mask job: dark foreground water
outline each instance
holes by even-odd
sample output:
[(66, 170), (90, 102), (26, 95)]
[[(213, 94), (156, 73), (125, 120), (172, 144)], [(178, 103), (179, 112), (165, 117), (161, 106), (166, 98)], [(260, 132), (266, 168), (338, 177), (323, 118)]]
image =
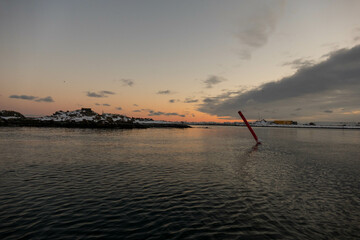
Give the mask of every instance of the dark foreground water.
[(360, 130), (292, 129), (255, 128), (264, 143), (256, 148), (247, 129), (239, 127), (209, 127), (211, 128), (116, 130), (21, 128), (0, 128), (0, 239), (89, 239), (93, 238), (134, 239), (359, 239), (360, 231)]

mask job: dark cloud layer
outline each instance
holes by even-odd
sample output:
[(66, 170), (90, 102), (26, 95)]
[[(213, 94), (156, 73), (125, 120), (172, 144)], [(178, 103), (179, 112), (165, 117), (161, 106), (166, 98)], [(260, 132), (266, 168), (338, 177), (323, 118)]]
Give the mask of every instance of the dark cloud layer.
[[(330, 53), (328, 59), (320, 63), (305, 68), (301, 68), (292, 76), (283, 78), (279, 81), (266, 83), (255, 89), (243, 92), (228, 94), (226, 93), (215, 97), (205, 98), (198, 110), (212, 115), (237, 117), (237, 111), (240, 109), (246, 109), (248, 116), (256, 119), (259, 113), (269, 118), (287, 118), (292, 114), (294, 110), (300, 119), (313, 118), (321, 118), (326, 117), (326, 114), (332, 111), (332, 118), (336, 112), (338, 118), (346, 117), (359, 111), (360, 93), (360, 45), (350, 49), (343, 49)], [(346, 112), (341, 112), (342, 107), (349, 110)]]
[(116, 110), (122, 110), (122, 107), (117, 107)]
[(86, 94), (88, 97), (103, 98), (108, 97), (108, 95), (114, 95), (115, 93), (111, 91), (109, 91), (103, 90), (105, 91), (95, 92), (89, 92), (91, 91), (86, 92)]
[(34, 101), (39, 102), (54, 102), (53, 98), (50, 96), (49, 96), (42, 98), (37, 97), (33, 96), (25, 95), (12, 95), (8, 97), (10, 98), (26, 100)]

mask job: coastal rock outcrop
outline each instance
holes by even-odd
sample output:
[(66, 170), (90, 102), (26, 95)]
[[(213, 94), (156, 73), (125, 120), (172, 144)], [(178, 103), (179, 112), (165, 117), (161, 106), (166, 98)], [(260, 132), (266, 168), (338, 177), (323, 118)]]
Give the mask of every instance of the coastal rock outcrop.
[(0, 126), (23, 126), (46, 127), (57, 127), (80, 128), (138, 128), (161, 127), (166, 127), (185, 128), (190, 127), (182, 123), (162, 122), (154, 121), (151, 119), (131, 118), (124, 115), (107, 113), (99, 114), (95, 112), (90, 108), (84, 108), (72, 111), (64, 111), (60, 110), (49, 116), (46, 116), (34, 118), (26, 117), (19, 113), (14, 111), (5, 111), (7, 110), (0, 111)]

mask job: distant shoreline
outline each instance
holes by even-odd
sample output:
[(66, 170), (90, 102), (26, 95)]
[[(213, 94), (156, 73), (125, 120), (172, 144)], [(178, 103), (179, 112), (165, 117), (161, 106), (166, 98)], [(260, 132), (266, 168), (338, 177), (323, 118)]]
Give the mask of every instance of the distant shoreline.
[[(26, 117), (18, 112), (4, 110), (0, 111), (0, 127), (41, 127), (86, 128), (121, 129), (133, 129), (156, 128), (191, 128), (191, 126), (246, 126), (241, 122), (226, 123), (206, 122), (179, 122), (157, 121), (150, 118), (134, 118), (118, 114), (104, 113), (100, 115), (89, 108), (83, 108), (72, 111), (58, 111), (53, 114), (54, 115), (35, 118), (36, 117)], [(253, 127), (290, 128), (325, 129), (345, 129), (360, 130), (360, 123), (348, 123), (343, 122), (318, 124), (317, 123), (299, 124), (297, 122), (289, 121), (293, 124), (281, 123), (283, 124), (263, 120), (249, 123)]]
[(191, 126), (184, 124), (167, 123), (159, 124), (155, 123), (151, 124), (129, 123), (112, 123), (114, 124), (106, 123), (99, 123), (86, 121), (82, 122), (64, 122), (46, 121), (42, 121), (31, 119), (25, 119), (21, 120), (16, 119), (12, 120), (6, 120), (0, 122), (0, 127), (42, 127), (65, 128), (77, 128), (100, 129), (135, 129), (158, 128), (191, 128)]
[[(247, 127), (244, 125), (238, 125), (216, 124), (198, 124), (174, 123), (170, 122), (158, 123), (157, 122), (151, 123), (148, 122), (144, 123), (137, 123), (139, 122), (131, 123), (99, 123), (87, 121), (79, 122), (58, 122), (50, 120), (51, 121), (40, 121), (40, 120), (25, 118), (27, 119), (11, 119), (5, 120), (0, 121), (0, 127), (37, 127), (41, 128), (45, 127), (58, 128), (77, 128), (100, 129), (136, 129), (159, 128), (190, 128), (198, 126), (222, 126), (226, 127), (230, 126), (243, 127)], [(291, 128), (322, 129), (335, 129), (356, 130), (360, 130), (360, 126), (326, 126), (314, 125), (316, 126), (308, 125), (263, 125), (265, 126), (257, 125), (250, 125), (254, 128)]]
[(252, 125), (252, 127), (259, 128), (257, 127), (274, 128), (298, 128), (315, 129), (339, 129), (356, 130), (360, 130), (360, 126), (323, 126), (317, 125), (313, 126), (309, 125), (278, 125), (260, 126)]
[[(250, 122), (251, 127), (256, 128), (262, 128), (260, 127), (267, 128), (305, 128), (310, 129), (308, 128), (317, 129), (343, 129), (356, 130), (360, 130), (360, 126), (339, 126), (333, 125), (335, 126), (323, 125), (259, 125), (251, 124)], [(210, 126), (208, 127), (215, 126), (225, 126), (223, 127), (231, 126), (242, 127), (246, 127), (246, 125), (239, 124), (233, 125), (235, 124), (189, 124), (192, 126)]]

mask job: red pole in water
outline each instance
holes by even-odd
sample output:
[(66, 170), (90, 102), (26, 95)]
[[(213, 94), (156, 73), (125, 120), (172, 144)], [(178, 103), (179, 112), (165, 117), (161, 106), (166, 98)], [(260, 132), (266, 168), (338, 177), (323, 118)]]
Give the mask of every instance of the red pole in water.
[(253, 136), (257, 143), (258, 144), (260, 144), (260, 142), (259, 142), (257, 137), (255, 133), (249, 124), (245, 117), (242, 113), (241, 111), (238, 111), (239, 114), (242, 119), (246, 125)]

